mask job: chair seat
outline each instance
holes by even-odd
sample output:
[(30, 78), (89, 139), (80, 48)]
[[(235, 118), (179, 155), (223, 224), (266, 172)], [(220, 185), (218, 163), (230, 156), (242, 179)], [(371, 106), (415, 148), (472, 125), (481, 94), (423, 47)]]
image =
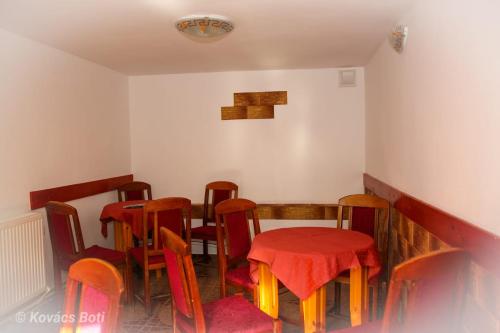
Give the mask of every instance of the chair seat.
[[(144, 267), (144, 249), (141, 245), (141, 247), (136, 247), (129, 250), (131, 255), (135, 260), (141, 267)], [(148, 261), (149, 265), (159, 264), (163, 263), (164, 265), (164, 259), (163, 255), (155, 255), (153, 256), (149, 256)], [(153, 250), (152, 246), (148, 247), (152, 250)]]
[(360, 325), (353, 327), (343, 329), (339, 330), (334, 330), (327, 332), (330, 333), (380, 333), (382, 328), (382, 320), (375, 320), (377, 321), (368, 322), (365, 324)]
[(61, 259), (62, 266), (64, 269), (68, 269), (70, 265), (71, 265), (79, 259), (86, 258), (97, 258), (108, 262), (114, 265), (118, 265), (125, 264), (125, 253), (120, 251), (115, 250), (101, 247), (97, 245), (94, 245), (90, 247), (85, 249), (82, 256), (76, 259), (66, 257)]
[[(231, 333), (235, 332), (239, 333), (262, 332), (273, 332), (273, 318), (264, 313), (240, 295), (228, 297), (209, 303), (203, 304), (203, 310), (205, 318), (206, 328), (207, 332), (226, 333)], [(177, 325), (181, 328), (181, 332), (193, 332), (195, 331), (191, 320), (187, 318), (178, 311), (176, 314)]]
[(113, 264), (120, 264), (125, 262), (125, 254), (124, 252), (98, 246), (99, 245), (94, 245), (89, 248), (85, 249), (84, 253), (84, 257), (88, 258), (91, 257), (100, 259), (104, 260)]
[(217, 240), (216, 233), (216, 227), (214, 226), (199, 226), (201, 227), (196, 227), (191, 229), (191, 239), (199, 239), (215, 241)]
[(241, 266), (236, 268), (228, 270), (225, 275), (226, 281), (227, 281), (233, 284), (244, 287), (244, 288), (252, 290), (255, 286), (255, 284), (251, 279), (250, 275), (249, 266)]

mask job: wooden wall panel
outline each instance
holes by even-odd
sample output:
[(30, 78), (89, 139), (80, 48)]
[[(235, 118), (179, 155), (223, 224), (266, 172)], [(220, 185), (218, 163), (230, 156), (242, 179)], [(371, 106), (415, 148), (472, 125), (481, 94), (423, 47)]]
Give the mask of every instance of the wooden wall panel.
[(480, 228), (466, 221), (441, 210), (396, 189), (365, 173), (364, 180), (366, 189), (377, 195), (385, 198), (391, 201), (397, 210), (433, 234), (438, 238), (452, 246), (464, 248), (471, 253), (473, 259), (496, 274), (500, 278), (500, 265), (498, 265), (498, 258), (500, 255), (500, 238), (496, 235)]
[[(282, 220), (337, 220), (337, 204), (269, 204), (263, 203), (261, 204), (257, 204), (259, 219)], [(192, 219), (201, 219), (203, 216), (203, 204), (195, 204), (192, 205)], [(344, 216), (347, 220), (347, 215)], [(211, 207), (209, 209), (211, 212)]]
[(58, 187), (34, 191), (30, 192), (30, 205), (32, 210), (44, 207), (47, 202), (52, 200), (65, 202), (82, 198), (114, 190), (117, 187), (123, 184), (133, 181), (133, 174), (116, 177), (81, 183)]
[(221, 107), (221, 120), (227, 120), (250, 119), (274, 119), (274, 106), (269, 106), (265, 105), (263, 106), (237, 106)]
[(390, 200), (394, 206), (391, 211), (391, 225), (389, 233), (389, 265), (391, 269), (396, 265), (415, 256), (451, 246), (462, 247), (470, 252), (472, 258), (467, 279), (466, 295), (462, 320), (462, 332), (493, 332), (500, 333), (500, 281), (498, 259), (500, 252), (498, 248), (498, 237), (473, 225), (440, 210), (387, 185), (368, 175), (365, 175), (365, 187), (367, 192), (376, 194)]
[(237, 106), (266, 105), (282, 105), (287, 104), (287, 91), (271, 91), (269, 92), (252, 92), (234, 93), (234, 105)]

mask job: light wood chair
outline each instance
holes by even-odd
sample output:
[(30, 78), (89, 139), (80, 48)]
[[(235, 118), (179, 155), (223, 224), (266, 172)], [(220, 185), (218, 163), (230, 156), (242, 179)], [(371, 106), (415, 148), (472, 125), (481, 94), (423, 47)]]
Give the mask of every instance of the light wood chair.
[(191, 236), (192, 240), (202, 240), (203, 244), (203, 254), (206, 260), (208, 256), (208, 241), (216, 242), (217, 240), (215, 223), (214, 208), (219, 202), (229, 199), (233, 199), (238, 197), (238, 186), (234, 183), (227, 181), (217, 181), (209, 183), (205, 187), (203, 214), (203, 226), (191, 228)]
[(63, 315), (67, 320), (63, 321), (60, 331), (61, 333), (84, 332), (116, 332), (118, 320), (120, 304), (120, 297), (124, 289), (122, 277), (116, 268), (108, 262), (94, 258), (86, 258), (78, 261), (70, 266), (67, 280), (65, 297)]
[[(142, 244), (148, 244), (148, 231), (152, 229), (152, 237), (150, 245), (131, 248), (127, 251), (129, 256), (142, 268), (144, 277), (144, 295), (136, 295), (136, 298), (144, 304), (147, 313), (151, 315), (152, 306), (151, 301), (152, 299), (150, 281), (150, 271), (157, 270), (157, 276), (161, 277), (161, 269), (166, 267), (163, 258), (162, 247), (159, 232), (160, 227), (166, 227), (182, 237), (185, 233), (187, 242), (190, 242), (191, 208), (191, 202), (188, 198), (173, 197), (154, 200), (147, 201), (143, 208), (143, 240)], [(163, 297), (168, 295), (157, 295), (153, 298)]]
[(172, 320), (174, 332), (192, 332), (201, 333), (208, 332), (227, 333), (238, 332), (242, 333), (259, 332), (281, 332), (281, 322), (267, 315), (240, 295), (223, 298), (206, 304), (201, 304), (201, 300), (189, 246), (176, 234), (165, 228), (161, 228), (161, 235), (164, 249), (163, 249), (172, 297)]
[(119, 268), (123, 273), (125, 279), (127, 299), (130, 294), (131, 282), (131, 278), (127, 255), (123, 252), (94, 245), (90, 247), (85, 246), (83, 238), (77, 210), (72, 206), (62, 202), (50, 201), (45, 206), (47, 216), (53, 256), (54, 276), (55, 289), (57, 293), (62, 290), (61, 271), (69, 269), (70, 265), (80, 259), (92, 257), (104, 260), (111, 263)]
[[(372, 292), (372, 305), (371, 309), (372, 317), (376, 317), (378, 305), (379, 291), (381, 288), (385, 290), (386, 286), (387, 272), (386, 274), (387, 262), (388, 226), (390, 204), (388, 201), (376, 196), (365, 194), (356, 194), (343, 197), (338, 202), (337, 228), (343, 229), (343, 220), (346, 210), (347, 214), (348, 229), (364, 233), (374, 238), (376, 246), (379, 252), (382, 263), (382, 271), (380, 275), (369, 280), (369, 287)], [(349, 272), (347, 271), (338, 276), (335, 280), (336, 284), (335, 289), (335, 311), (340, 314), (341, 284), (350, 284)]]
[(395, 267), (390, 280), (383, 319), (348, 329), (331, 331), (333, 333), (394, 333), (398, 332), (413, 333), (437, 333), (460, 332), (460, 319), (463, 315), (467, 268), (470, 261), (467, 253), (460, 249), (447, 249), (426, 254), (409, 260)]
[(118, 199), (119, 202), (125, 201), (138, 200), (152, 200), (152, 196), (151, 185), (147, 183), (139, 181), (132, 181), (134, 182), (127, 183), (117, 187)]
[(242, 289), (252, 294), (255, 304), (258, 304), (258, 291), (257, 287), (250, 277), (248, 260), (247, 256), (250, 250), (252, 241), (251, 236), (249, 218), (252, 220), (254, 235), (260, 234), (260, 225), (258, 216), (256, 203), (247, 199), (238, 198), (240, 199), (230, 199), (220, 202), (215, 208), (217, 236), (217, 251), (219, 270), (220, 291), (221, 297), (226, 297), (226, 284), (232, 285), (238, 289)]

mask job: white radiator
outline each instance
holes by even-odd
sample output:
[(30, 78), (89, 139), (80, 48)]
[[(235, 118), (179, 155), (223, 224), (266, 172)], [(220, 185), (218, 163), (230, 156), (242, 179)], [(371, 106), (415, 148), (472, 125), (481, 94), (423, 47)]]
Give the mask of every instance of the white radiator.
[(41, 213), (31, 213), (20, 217), (0, 222), (0, 318), (17, 308), (33, 300), (42, 294), (47, 291), (47, 285), (45, 269), (43, 219)]

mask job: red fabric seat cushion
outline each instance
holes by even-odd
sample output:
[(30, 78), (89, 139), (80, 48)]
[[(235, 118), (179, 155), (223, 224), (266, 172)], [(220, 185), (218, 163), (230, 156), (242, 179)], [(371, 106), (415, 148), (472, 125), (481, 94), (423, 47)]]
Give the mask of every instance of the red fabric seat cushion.
[[(238, 332), (242, 333), (273, 331), (273, 319), (238, 294), (234, 296), (228, 297), (209, 303), (203, 304), (203, 310), (206, 324), (207, 332), (228, 333)], [(177, 323), (182, 332), (194, 332), (193, 322), (177, 311), (176, 317)]]
[[(96, 258), (104, 260), (114, 265), (120, 265), (125, 263), (125, 253), (123, 252), (101, 247), (97, 245), (94, 245), (89, 248), (85, 249), (83, 252), (82, 258)], [(61, 265), (63, 269), (68, 269), (70, 265), (77, 261), (77, 260), (81, 258), (61, 257)]]
[(84, 257), (89, 258), (89, 257), (96, 258), (104, 260), (113, 264), (120, 264), (125, 262), (125, 254), (124, 252), (106, 248), (101, 247), (97, 245), (92, 246), (84, 250)]
[(252, 289), (256, 286), (255, 285), (251, 278), (250, 273), (250, 267), (248, 266), (243, 266), (228, 270), (225, 275), (226, 281), (228, 281), (232, 283), (243, 287), (247, 289)]
[(214, 226), (199, 226), (201, 227), (196, 227), (191, 229), (191, 239), (199, 239), (216, 241), (217, 240), (216, 233), (216, 227)]
[[(141, 245), (141, 247), (136, 247), (129, 250), (131, 255), (135, 260), (141, 267), (144, 267), (144, 249)], [(148, 261), (149, 264), (151, 265), (160, 263), (164, 263), (164, 259), (163, 255), (159, 255), (149, 256)], [(148, 247), (152, 250), (154, 248), (150, 247)]]

